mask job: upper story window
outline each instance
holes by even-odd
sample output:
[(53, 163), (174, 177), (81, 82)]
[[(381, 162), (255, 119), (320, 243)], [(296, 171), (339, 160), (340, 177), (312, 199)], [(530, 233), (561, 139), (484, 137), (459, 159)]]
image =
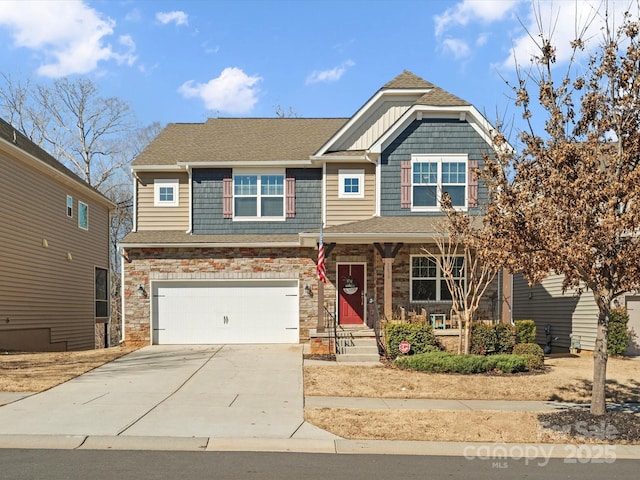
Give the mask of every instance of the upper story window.
[(178, 191), (179, 183), (177, 179), (156, 179), (154, 182), (154, 206), (179, 206), (179, 198)]
[[(452, 296), (439, 263), (435, 259), (428, 256), (415, 255), (411, 257), (411, 302), (436, 301), (444, 301), (451, 300)], [(456, 282), (465, 282), (464, 256), (456, 256), (451, 259), (453, 275)]]
[(444, 192), (449, 194), (454, 207), (467, 208), (468, 187), (467, 182), (468, 160), (466, 155), (413, 155), (411, 162), (411, 177), (412, 211), (439, 211)]
[(338, 194), (339, 198), (364, 198), (364, 185), (365, 175), (363, 169), (355, 169), (351, 170), (343, 169), (338, 170), (339, 190)]
[(85, 230), (89, 230), (89, 206), (79, 200), (78, 205), (78, 227)]
[(238, 173), (234, 172), (233, 179), (234, 219), (250, 219), (285, 220), (285, 173)]
[(72, 218), (73, 216), (73, 200), (72, 196), (68, 195), (67, 194), (66, 201), (66, 213), (68, 217)]

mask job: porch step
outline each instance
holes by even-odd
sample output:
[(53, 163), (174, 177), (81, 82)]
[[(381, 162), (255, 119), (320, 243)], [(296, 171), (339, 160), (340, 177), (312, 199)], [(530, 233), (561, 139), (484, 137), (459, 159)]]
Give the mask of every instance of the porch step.
[(379, 354), (375, 335), (372, 330), (361, 330), (357, 332), (352, 331), (348, 332), (342, 331), (338, 333), (338, 340), (336, 361), (341, 362), (379, 362)]

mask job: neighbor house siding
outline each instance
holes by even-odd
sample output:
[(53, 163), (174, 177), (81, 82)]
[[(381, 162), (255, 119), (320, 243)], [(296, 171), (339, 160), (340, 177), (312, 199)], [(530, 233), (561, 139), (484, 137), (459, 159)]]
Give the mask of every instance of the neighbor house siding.
[[(381, 216), (417, 215), (408, 208), (401, 208), (401, 162), (411, 160), (411, 154), (467, 154), (470, 161), (477, 160), (480, 169), (483, 164), (483, 154), (488, 153), (491, 148), (469, 123), (452, 120), (423, 119), (414, 121), (381, 153)], [(478, 205), (481, 206), (486, 203), (486, 188), (480, 183), (478, 187)], [(432, 215), (439, 215), (439, 212), (433, 212)], [(430, 213), (421, 213), (427, 215)]]
[(593, 351), (595, 344), (596, 327), (598, 315), (598, 309), (593, 298), (591, 291), (585, 291), (579, 298), (570, 291), (562, 295), (562, 276), (552, 275), (546, 279), (540, 284), (530, 287), (522, 275), (514, 275), (513, 284), (513, 320), (530, 319), (535, 321), (537, 329), (536, 342), (542, 345), (546, 344), (545, 329), (546, 324), (551, 325), (553, 341), (551, 346), (555, 347), (570, 348), (570, 334), (579, 335), (582, 349)]
[[(59, 173), (45, 173), (28, 165), (12, 154), (1, 152), (0, 157), (0, 203), (3, 207), (0, 211), (0, 299), (0, 348), (39, 350), (75, 350), (95, 348), (94, 267), (109, 268), (109, 209)], [(89, 205), (88, 221), (89, 227), (86, 231), (78, 227), (78, 201)], [(73, 196), (73, 217), (67, 217), (66, 206), (67, 195)]]
[(223, 179), (231, 177), (232, 169), (194, 169), (192, 174), (193, 188), (193, 234), (292, 234), (315, 228), (319, 228), (321, 219), (322, 170), (318, 169), (286, 169), (286, 176), (295, 178), (295, 216), (281, 221), (237, 221), (223, 218)]
[[(372, 217), (375, 213), (375, 166), (371, 164), (355, 163), (350, 164), (339, 164), (341, 165), (328, 164), (326, 168), (326, 220), (327, 226), (337, 225), (349, 222), (367, 219)], [(339, 170), (364, 170), (365, 175), (364, 198), (339, 198), (339, 178), (338, 174)]]
[[(137, 231), (165, 230), (178, 230), (187, 231), (189, 227), (189, 191), (188, 174), (181, 172), (140, 172), (136, 175), (138, 179), (136, 204), (138, 212), (137, 221)], [(179, 206), (154, 206), (154, 182), (156, 180), (177, 179), (179, 183)]]
[(383, 102), (378, 108), (370, 112), (366, 120), (362, 121), (359, 128), (355, 129), (353, 133), (342, 142), (334, 147), (338, 150), (363, 150), (368, 148), (384, 134), (412, 105), (415, 101), (415, 97), (405, 97)]

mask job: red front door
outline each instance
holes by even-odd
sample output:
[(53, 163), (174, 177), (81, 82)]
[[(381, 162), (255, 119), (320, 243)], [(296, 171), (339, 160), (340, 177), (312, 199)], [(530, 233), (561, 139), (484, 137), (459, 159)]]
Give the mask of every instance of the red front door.
[(364, 324), (365, 298), (365, 276), (364, 274), (365, 266), (360, 264), (343, 264), (338, 266), (337, 277), (339, 311), (338, 312), (339, 323), (343, 325), (352, 324)]

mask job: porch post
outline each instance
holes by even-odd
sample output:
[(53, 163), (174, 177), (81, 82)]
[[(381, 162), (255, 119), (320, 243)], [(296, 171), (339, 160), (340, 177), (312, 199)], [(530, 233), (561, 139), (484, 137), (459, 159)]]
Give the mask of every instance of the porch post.
[(383, 258), (384, 286), (384, 314), (387, 320), (391, 320), (393, 312), (392, 291), (392, 269), (394, 258)]
[(392, 281), (392, 268), (395, 257), (403, 245), (403, 243), (397, 243), (395, 246), (391, 243), (385, 243), (382, 245), (378, 243), (374, 243), (374, 246), (383, 259), (383, 272), (384, 304), (384, 314), (387, 319), (390, 320), (393, 314)]

